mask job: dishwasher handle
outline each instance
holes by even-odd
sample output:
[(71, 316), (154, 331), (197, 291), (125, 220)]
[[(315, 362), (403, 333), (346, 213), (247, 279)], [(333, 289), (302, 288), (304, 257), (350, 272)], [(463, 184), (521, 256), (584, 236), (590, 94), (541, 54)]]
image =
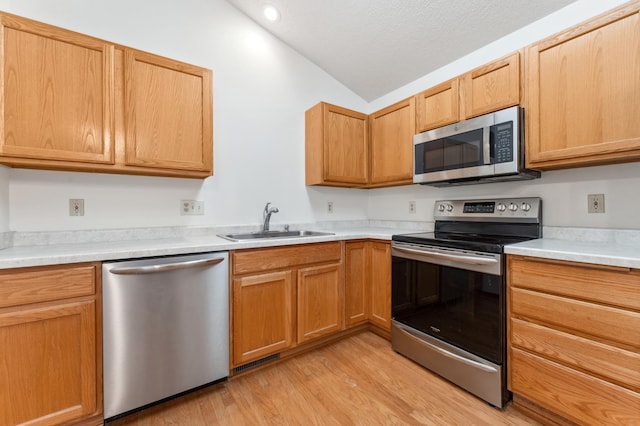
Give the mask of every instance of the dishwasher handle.
[(212, 259), (202, 259), (182, 262), (165, 264), (133, 267), (124, 267), (114, 268), (110, 270), (111, 273), (121, 275), (127, 275), (146, 274), (176, 270), (215, 265), (221, 263), (225, 258), (214, 258)]

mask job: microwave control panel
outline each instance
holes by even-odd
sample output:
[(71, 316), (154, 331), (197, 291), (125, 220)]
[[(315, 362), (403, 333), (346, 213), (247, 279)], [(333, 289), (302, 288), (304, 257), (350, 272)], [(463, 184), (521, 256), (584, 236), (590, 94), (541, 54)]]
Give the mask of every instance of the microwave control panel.
[(509, 121), (491, 126), (491, 130), (493, 142), (493, 151), (492, 155), (494, 159), (493, 164), (512, 162), (514, 157), (513, 142), (513, 122)]

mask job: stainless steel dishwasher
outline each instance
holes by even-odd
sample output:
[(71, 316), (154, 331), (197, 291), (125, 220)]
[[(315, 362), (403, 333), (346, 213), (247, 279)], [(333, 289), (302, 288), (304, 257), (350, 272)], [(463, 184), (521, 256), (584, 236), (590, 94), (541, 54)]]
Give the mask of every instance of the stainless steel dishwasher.
[(225, 379), (229, 371), (229, 272), (227, 251), (201, 254), (153, 258), (103, 263), (103, 336), (104, 416), (106, 420), (186, 391)]

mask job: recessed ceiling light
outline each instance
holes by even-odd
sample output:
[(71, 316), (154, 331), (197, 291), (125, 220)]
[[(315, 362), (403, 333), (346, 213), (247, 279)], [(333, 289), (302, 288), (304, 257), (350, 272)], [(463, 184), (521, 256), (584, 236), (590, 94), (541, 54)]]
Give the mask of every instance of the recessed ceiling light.
[(278, 20), (280, 18), (280, 14), (278, 10), (273, 6), (272, 5), (268, 5), (264, 7), (263, 12), (265, 17), (269, 20), (274, 22)]

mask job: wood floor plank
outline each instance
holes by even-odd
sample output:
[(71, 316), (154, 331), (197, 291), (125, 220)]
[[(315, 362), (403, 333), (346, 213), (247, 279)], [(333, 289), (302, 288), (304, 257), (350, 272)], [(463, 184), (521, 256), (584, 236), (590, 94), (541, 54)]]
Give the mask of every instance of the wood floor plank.
[(500, 411), (393, 351), (389, 342), (372, 333), (365, 332), (260, 370), (184, 396), (112, 422), (111, 426), (202, 425), (430, 425), (499, 425), (522, 426), (539, 424), (509, 406)]

